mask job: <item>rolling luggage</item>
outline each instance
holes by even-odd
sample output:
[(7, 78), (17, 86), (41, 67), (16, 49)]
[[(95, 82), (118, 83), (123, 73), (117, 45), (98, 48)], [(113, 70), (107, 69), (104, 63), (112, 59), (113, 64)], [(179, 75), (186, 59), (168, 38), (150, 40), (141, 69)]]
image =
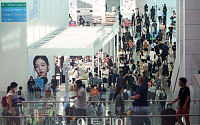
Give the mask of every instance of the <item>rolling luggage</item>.
[[(176, 116), (166, 116), (161, 118), (162, 120), (162, 125), (175, 125), (175, 124), (177, 120), (176, 121)], [(167, 109), (165, 109), (161, 111), (161, 115), (176, 115), (176, 112), (173, 108), (172, 110), (172, 105), (170, 109), (169, 106), (170, 105), (167, 105)]]
[(45, 90), (45, 96), (46, 98), (50, 98), (51, 96), (51, 90)]

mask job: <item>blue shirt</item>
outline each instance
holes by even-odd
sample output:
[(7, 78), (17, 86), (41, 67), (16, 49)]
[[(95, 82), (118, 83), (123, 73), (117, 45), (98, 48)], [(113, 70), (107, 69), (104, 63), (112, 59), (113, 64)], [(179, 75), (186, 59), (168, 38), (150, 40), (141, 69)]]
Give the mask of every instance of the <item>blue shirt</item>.
[(133, 106), (148, 106), (147, 98), (148, 88), (147, 84), (142, 84), (144, 85), (139, 86), (136, 92), (136, 96), (138, 93), (140, 96), (140, 98), (135, 100), (133, 103)]
[(120, 76), (119, 75), (114, 73), (112, 76), (112, 82), (115, 83), (116, 83), (116, 78)]

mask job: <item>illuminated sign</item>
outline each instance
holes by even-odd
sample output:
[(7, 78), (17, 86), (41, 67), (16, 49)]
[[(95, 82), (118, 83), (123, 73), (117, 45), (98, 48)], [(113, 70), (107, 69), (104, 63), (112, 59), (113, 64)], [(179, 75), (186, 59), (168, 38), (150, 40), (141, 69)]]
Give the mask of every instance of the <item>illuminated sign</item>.
[(1, 15), (2, 13), (1, 18), (2, 22), (27, 22), (26, 13), (26, 4), (25, 2), (21, 3), (21, 2), (19, 3), (1, 3)]

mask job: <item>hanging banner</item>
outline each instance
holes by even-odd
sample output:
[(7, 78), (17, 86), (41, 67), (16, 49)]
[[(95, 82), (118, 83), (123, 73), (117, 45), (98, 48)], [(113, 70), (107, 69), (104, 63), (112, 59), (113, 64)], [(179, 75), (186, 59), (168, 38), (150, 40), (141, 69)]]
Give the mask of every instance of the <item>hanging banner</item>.
[(132, 13), (132, 10), (135, 10), (135, 0), (123, 0), (123, 5), (122, 10), (123, 8), (123, 13)]
[(69, 13), (71, 17), (71, 21), (76, 21), (77, 23), (77, 0), (69, 0)]
[(134, 0), (120, 0), (120, 9), (121, 13), (123, 16), (123, 18), (127, 18), (131, 19), (132, 13), (133, 15), (133, 10), (135, 10), (136, 6), (136, 1)]
[(105, 0), (93, 0), (93, 23), (105, 23)]

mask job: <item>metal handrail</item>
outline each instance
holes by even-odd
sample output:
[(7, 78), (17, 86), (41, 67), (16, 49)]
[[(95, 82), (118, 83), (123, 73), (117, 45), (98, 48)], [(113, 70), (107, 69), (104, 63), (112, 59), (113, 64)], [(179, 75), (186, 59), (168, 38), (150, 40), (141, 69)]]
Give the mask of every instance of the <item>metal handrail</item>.
[[(22, 101), (24, 102), (20, 102), (23, 103), (73, 103), (76, 101)], [(175, 100), (173, 100), (146, 100), (149, 102), (171, 102)], [(109, 102), (116, 102), (114, 101), (87, 101), (87, 103), (90, 103), (95, 102), (93, 103), (97, 102), (95, 103)], [(200, 102), (200, 99), (195, 99), (197, 100), (191, 100), (191, 102)], [(124, 100), (124, 102), (134, 102), (134, 100)], [(0, 103), (2, 103), (1, 101)]]
[(178, 115), (174, 114), (175, 115), (120, 115), (104, 116), (0, 116), (0, 118), (11, 118), (9, 117), (16, 118), (45, 118), (43, 117), (52, 118), (77, 118), (75, 117), (84, 118), (98, 118), (113, 117), (165, 117), (180, 116), (200, 116), (200, 114), (182, 114)]

